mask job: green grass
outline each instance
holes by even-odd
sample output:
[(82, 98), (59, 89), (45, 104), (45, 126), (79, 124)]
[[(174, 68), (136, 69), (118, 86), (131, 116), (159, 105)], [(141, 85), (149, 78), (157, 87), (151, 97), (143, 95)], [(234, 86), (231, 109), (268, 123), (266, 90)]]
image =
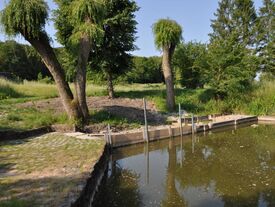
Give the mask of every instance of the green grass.
[(4, 105), (0, 105), (0, 109), (3, 114), (0, 118), (0, 131), (11, 130), (19, 131), (41, 127), (59, 123), (60, 124), (67, 123), (69, 122), (66, 115), (64, 114), (55, 114), (50, 110), (44, 111), (42, 112), (35, 108), (30, 107), (28, 108), (22, 108), (12, 107), (9, 105), (5, 107), (2, 106)]
[(93, 124), (102, 124), (106, 125), (110, 124), (111, 126), (115, 126), (119, 128), (137, 128), (141, 126), (143, 124), (137, 121), (129, 121), (129, 120), (125, 118), (120, 116), (116, 116), (104, 110), (100, 110), (102, 111), (93, 111), (91, 112), (91, 116), (90, 123)]
[(0, 79), (0, 100), (16, 98), (34, 98), (34, 97), (42, 99), (57, 97), (58, 95), (57, 90), (55, 85), (51, 84), (41, 83), (33, 81), (25, 81), (22, 83), (17, 83), (5, 80), (6, 79)]
[(0, 200), (0, 207), (26, 207), (33, 206), (36, 205), (31, 202), (32, 201), (27, 201), (15, 199), (12, 199), (8, 201), (3, 201), (1, 202)]
[(0, 155), (1, 159), (0, 170), (0, 207), (24, 207), (47, 206), (69, 206), (69, 204), (61, 205), (65, 200), (69, 194), (78, 197), (80, 192), (76, 190), (81, 183), (85, 183), (86, 177), (91, 173), (91, 169), (102, 154), (105, 144), (104, 140), (86, 140), (69, 137), (56, 133), (52, 133), (37, 137), (23, 140), (13, 140), (4, 142), (0, 142)]
[[(216, 100), (214, 94), (213, 90), (209, 89), (194, 89), (196, 90), (176, 88), (176, 103), (181, 105), (183, 110), (199, 115), (204, 115), (218, 113), (236, 113), (256, 115), (275, 115), (275, 80), (255, 83), (252, 91), (249, 91), (245, 94), (238, 94), (233, 97), (229, 97), (224, 100)], [(45, 126), (57, 123), (67, 123), (68, 121), (65, 114), (55, 114), (51, 111), (47, 111), (41, 112), (34, 108), (18, 108), (16, 104), (28, 101), (32, 101), (57, 97), (57, 91), (55, 85), (42, 83), (25, 81), (21, 84), (15, 83), (0, 79), (0, 130), (13, 129), (21, 130)], [(145, 98), (154, 102), (160, 112), (167, 113), (165, 96), (166, 97), (165, 84), (127, 84), (115, 86), (116, 95), (120, 97), (129, 98)], [(140, 123), (133, 123), (122, 117), (112, 116), (105, 111), (99, 112), (91, 112), (91, 123), (109, 123), (115, 126), (128, 126), (131, 128), (140, 125)], [(106, 86), (102, 86), (87, 84), (87, 96), (107, 96)]]

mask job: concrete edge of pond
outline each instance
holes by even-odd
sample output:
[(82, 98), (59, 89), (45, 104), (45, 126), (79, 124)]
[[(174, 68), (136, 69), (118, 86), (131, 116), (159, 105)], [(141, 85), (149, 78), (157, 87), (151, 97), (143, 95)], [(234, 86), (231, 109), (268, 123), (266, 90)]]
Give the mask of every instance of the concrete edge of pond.
[(94, 166), (94, 167), (89, 178), (87, 179), (86, 184), (80, 194), (80, 195), (75, 202), (74, 200), (71, 204), (71, 207), (91, 207), (93, 202), (94, 202), (94, 198), (104, 178), (108, 164), (110, 153), (110, 149), (106, 144), (105, 147), (99, 159)]
[(258, 119), (259, 122), (262, 122), (275, 123), (275, 116), (259, 116)]
[[(192, 127), (187, 125), (188, 126), (183, 126), (182, 129), (178, 126), (172, 126), (168, 125), (170, 126), (165, 126), (159, 127), (156, 129), (149, 129), (148, 132), (149, 138), (149, 142), (168, 138), (173, 137), (181, 136), (181, 132), (182, 130), (182, 135), (185, 135), (192, 134)], [(111, 143), (112, 147), (116, 148), (145, 142), (144, 137), (144, 132), (141, 130), (138, 131), (117, 133), (111, 134)], [(254, 122), (258, 122), (258, 117), (256, 116), (247, 116), (243, 117), (229, 120), (214, 122), (206, 124), (200, 124), (196, 125), (195, 133), (197, 133), (202, 132), (224, 127), (237, 125), (245, 123)]]

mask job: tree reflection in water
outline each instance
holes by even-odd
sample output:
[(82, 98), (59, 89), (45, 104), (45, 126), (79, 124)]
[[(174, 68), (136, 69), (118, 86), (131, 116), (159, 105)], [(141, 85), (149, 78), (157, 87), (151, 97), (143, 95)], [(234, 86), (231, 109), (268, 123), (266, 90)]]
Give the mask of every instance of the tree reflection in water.
[(187, 206), (185, 201), (183, 199), (178, 192), (176, 188), (175, 172), (177, 165), (177, 158), (176, 147), (174, 144), (174, 140), (172, 139), (169, 140), (168, 153), (169, 158), (168, 161), (166, 185), (166, 197), (162, 202), (162, 206), (165, 207), (176, 207), (180, 206), (184, 207)]
[(139, 192), (138, 183), (137, 184), (139, 177), (136, 173), (129, 169), (124, 169), (115, 161), (109, 163), (112, 165), (108, 177), (103, 185), (100, 190), (100, 192), (97, 196), (96, 201), (93, 206), (96, 207), (116, 207), (114, 206), (123, 207), (121, 206), (137, 207), (141, 206), (141, 197)]
[[(100, 199), (101, 205), (95, 205), (98, 207), (118, 206), (122, 207), (151, 206), (176, 207), (190, 207), (194, 206), (203, 207), (275, 207), (275, 127), (266, 125), (255, 128), (249, 127), (223, 132), (214, 132), (207, 135), (196, 135), (193, 137), (188, 137), (165, 140), (144, 145), (131, 146), (117, 150), (114, 154), (121, 166), (114, 162), (112, 174), (107, 180), (104, 186), (104, 191)], [(139, 179), (141, 174), (143, 179)]]

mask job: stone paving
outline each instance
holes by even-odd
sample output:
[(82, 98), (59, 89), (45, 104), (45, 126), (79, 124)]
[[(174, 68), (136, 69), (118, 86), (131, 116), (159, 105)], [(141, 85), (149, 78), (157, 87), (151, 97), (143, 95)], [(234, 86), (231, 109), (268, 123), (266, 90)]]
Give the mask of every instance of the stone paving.
[(96, 162), (102, 154), (105, 143), (103, 139), (81, 139), (57, 133), (51, 133), (42, 136), (21, 140), (15, 140), (4, 142), (0, 142), (0, 206), (17, 204), (21, 206), (67, 206), (73, 200), (77, 198)]

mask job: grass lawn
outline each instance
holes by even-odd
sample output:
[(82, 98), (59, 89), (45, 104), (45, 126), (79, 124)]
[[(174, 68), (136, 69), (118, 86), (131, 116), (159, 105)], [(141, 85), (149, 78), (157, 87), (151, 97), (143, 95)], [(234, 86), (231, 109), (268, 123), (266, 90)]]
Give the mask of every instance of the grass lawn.
[(86, 179), (94, 165), (101, 155), (103, 151), (105, 142), (102, 140), (84, 140), (66, 136), (56, 133), (52, 133), (43, 136), (22, 140), (16, 140), (5, 142), (0, 142), (0, 156), (1, 160), (0, 167), (0, 206), (2, 207), (53, 206), (59, 206), (62, 204), (68, 204), (71, 197), (78, 197), (80, 186), (85, 184)]
[[(55, 85), (42, 83), (25, 81), (23, 84), (12, 83), (5, 80), (0, 80), (0, 130), (5, 130), (9, 129), (22, 130), (34, 128), (59, 123), (69, 123), (64, 113), (57, 114), (50, 110), (41, 111), (35, 107), (19, 108), (17, 104), (29, 101), (33, 101), (35, 106), (35, 100), (49, 99), (57, 96), (57, 91)], [(212, 89), (194, 89), (196, 90), (176, 88), (176, 104), (181, 103), (183, 109), (196, 115), (205, 115), (217, 113), (238, 113), (252, 115), (275, 115), (275, 81), (267, 81), (262, 83), (254, 83), (254, 91), (249, 91), (245, 94), (237, 94), (236, 97), (231, 97), (221, 101), (215, 99)], [(141, 98), (145, 98), (154, 102), (159, 112), (167, 112), (165, 99), (166, 93), (164, 84), (128, 84), (124, 85), (115, 85), (116, 95), (122, 98), (128, 98), (132, 99)], [(110, 116), (106, 113), (102, 112), (96, 112), (91, 110), (91, 123), (111, 123), (114, 125), (131, 125), (131, 122), (123, 117), (115, 116)], [(102, 86), (87, 84), (87, 96), (107, 96), (106, 86)], [(133, 123), (133, 127), (139, 126), (139, 123)]]

